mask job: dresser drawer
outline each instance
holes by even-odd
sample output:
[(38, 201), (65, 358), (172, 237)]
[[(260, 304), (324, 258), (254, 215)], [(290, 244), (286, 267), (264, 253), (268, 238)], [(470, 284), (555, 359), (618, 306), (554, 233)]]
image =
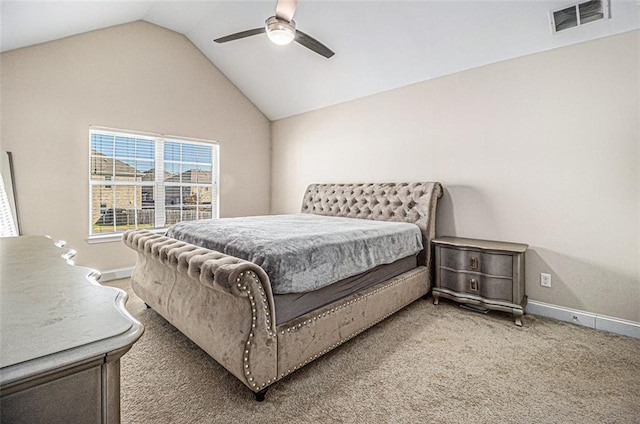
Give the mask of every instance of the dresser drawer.
[(438, 286), (444, 288), (458, 292), (481, 296), (482, 298), (511, 302), (513, 301), (513, 281), (510, 279), (500, 278), (496, 278), (488, 276), (462, 272), (456, 272), (445, 269), (440, 269), (440, 280)]
[(496, 276), (513, 278), (513, 259), (512, 255), (490, 253), (468, 250), (458, 250), (444, 247), (440, 247), (440, 266), (462, 271), (471, 271)]

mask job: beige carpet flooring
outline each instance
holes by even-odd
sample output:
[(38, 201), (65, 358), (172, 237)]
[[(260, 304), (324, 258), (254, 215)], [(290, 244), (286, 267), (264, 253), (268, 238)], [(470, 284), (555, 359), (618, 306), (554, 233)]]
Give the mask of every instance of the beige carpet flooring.
[(446, 300), (435, 306), (429, 301), (418, 301), (357, 337), (272, 386), (264, 402), (258, 403), (248, 389), (151, 309), (145, 309), (140, 299), (131, 292), (128, 279), (106, 283), (126, 290), (131, 294), (126, 308), (145, 325), (145, 334), (121, 360), (122, 423), (617, 423), (640, 423), (640, 340), (534, 316), (525, 315), (522, 328), (516, 327), (508, 314), (493, 312), (486, 315), (464, 310)]

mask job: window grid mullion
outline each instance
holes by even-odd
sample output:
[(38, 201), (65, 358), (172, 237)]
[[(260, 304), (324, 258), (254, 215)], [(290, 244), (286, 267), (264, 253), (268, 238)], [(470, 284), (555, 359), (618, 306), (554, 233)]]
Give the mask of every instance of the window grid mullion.
[(155, 154), (154, 158), (155, 162), (155, 173), (154, 178), (155, 194), (154, 199), (155, 221), (155, 228), (164, 228), (166, 223), (165, 196), (164, 169), (164, 140), (160, 138), (156, 138), (154, 143), (155, 149)]
[(183, 160), (183, 146), (181, 143), (179, 151), (179, 162), (180, 166), (179, 171), (179, 180), (180, 186), (178, 190), (179, 192), (179, 199), (180, 209), (179, 207), (180, 215), (180, 221), (184, 221), (184, 210), (185, 208), (183, 196), (184, 192), (182, 184), (183, 180), (184, 165)]
[[(133, 186), (134, 209), (133, 213), (134, 217), (134, 227), (138, 229), (138, 211), (137, 207), (138, 189), (138, 185)], [(136, 182), (138, 172), (137, 168), (138, 164), (136, 159), (134, 162), (134, 182)], [(137, 157), (137, 151), (138, 141), (139, 140), (135, 139), (134, 144), (134, 157), (138, 158)], [(128, 221), (127, 224), (128, 226)]]
[(90, 181), (90, 185), (95, 186), (108, 186), (112, 185), (127, 186), (139, 186), (143, 187), (154, 186), (154, 182), (149, 181), (149, 182), (142, 181), (140, 182), (118, 181), (106, 181), (94, 180)]
[[(112, 194), (112, 212), (113, 216), (112, 223), (112, 231), (115, 232), (117, 231), (117, 226), (116, 224), (117, 220), (116, 209), (116, 191), (114, 186), (111, 186)], [(112, 168), (110, 178), (111, 182), (115, 180), (115, 166), (116, 162), (115, 157), (115, 136), (112, 136), (112, 155), (111, 153)]]

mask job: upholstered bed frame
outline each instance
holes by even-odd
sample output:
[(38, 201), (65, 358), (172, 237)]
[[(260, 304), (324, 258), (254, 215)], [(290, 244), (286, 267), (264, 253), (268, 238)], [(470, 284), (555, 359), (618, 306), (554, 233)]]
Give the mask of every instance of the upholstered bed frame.
[(124, 234), (123, 241), (139, 254), (131, 282), (133, 290), (152, 308), (199, 346), (253, 391), (258, 400), (263, 400), (267, 387), (343, 343), (417, 299), (427, 294), (431, 286), (431, 242), (435, 234), (436, 203), (443, 193), (439, 183), (385, 183), (381, 184), (313, 184), (306, 190), (302, 206), (302, 213), (415, 223), (421, 229), (424, 249), (419, 255), (417, 267), (382, 283), (305, 314), (288, 322), (276, 325), (276, 313), (269, 278), (261, 267), (250, 262), (143, 230), (132, 230)]

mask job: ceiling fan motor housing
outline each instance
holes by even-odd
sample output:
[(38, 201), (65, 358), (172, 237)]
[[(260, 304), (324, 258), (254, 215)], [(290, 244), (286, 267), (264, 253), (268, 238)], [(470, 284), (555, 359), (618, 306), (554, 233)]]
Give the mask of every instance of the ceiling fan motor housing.
[(288, 22), (275, 16), (272, 16), (266, 20), (265, 25), (266, 32), (269, 38), (274, 44), (281, 45), (285, 45), (290, 43), (294, 40), (296, 31), (295, 26), (295, 22), (292, 20)]

